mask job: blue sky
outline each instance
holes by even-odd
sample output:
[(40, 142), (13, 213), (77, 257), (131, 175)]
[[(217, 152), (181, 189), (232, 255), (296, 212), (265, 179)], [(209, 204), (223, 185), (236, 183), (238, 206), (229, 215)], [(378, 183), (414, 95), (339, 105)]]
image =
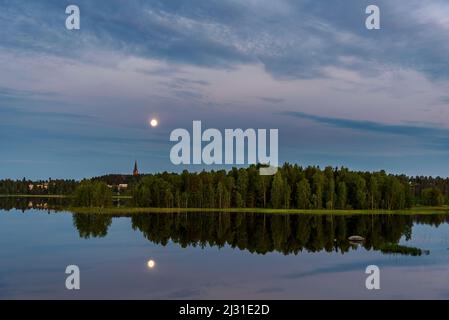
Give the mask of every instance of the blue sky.
[[(449, 22), (447, 1), (321, 0), (233, 0), (145, 1), (139, 0), (41, 1), (0, 0), (0, 178), (79, 178), (111, 173), (129, 173), (136, 158), (143, 172), (185, 169), (171, 165), (169, 134), (175, 128), (191, 128), (193, 120), (201, 120), (204, 127), (223, 128), (279, 128), (280, 160), (303, 164), (343, 166), (363, 170), (385, 170), (398, 173), (449, 176), (448, 158), (449, 154)], [(70, 4), (79, 5), (81, 12), (81, 31), (70, 31), (65, 28), (65, 7)], [(372, 3), (381, 8), (381, 30), (369, 31), (365, 28), (365, 8)], [(148, 127), (148, 120), (153, 117), (160, 119), (160, 126), (154, 129)]]

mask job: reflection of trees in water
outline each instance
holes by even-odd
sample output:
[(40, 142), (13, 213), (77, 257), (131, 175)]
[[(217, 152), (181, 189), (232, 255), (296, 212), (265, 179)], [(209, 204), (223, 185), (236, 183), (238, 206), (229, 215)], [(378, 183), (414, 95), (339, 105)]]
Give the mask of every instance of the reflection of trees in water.
[[(261, 254), (275, 251), (287, 254), (296, 254), (302, 251), (313, 252), (325, 251), (348, 252), (354, 245), (347, 240), (352, 235), (361, 235), (367, 240), (361, 245), (368, 250), (377, 250), (386, 252), (386, 248), (390, 248), (390, 252), (395, 252), (391, 249), (403, 236), (407, 239), (411, 239), (411, 233), (413, 222), (436, 225), (449, 222), (449, 216), (441, 215), (417, 216), (395, 215), (376, 215), (342, 216), (320, 215), (292, 215), (241, 213), (154, 213), (156, 214), (138, 215), (132, 217), (133, 228), (141, 231), (148, 240), (158, 244), (166, 245), (170, 240), (184, 247), (191, 246), (213, 246), (222, 247), (227, 244), (234, 248)], [(398, 247), (397, 253), (407, 254), (407, 250)]]
[[(402, 236), (410, 240), (413, 224), (423, 224), (437, 227), (444, 223), (449, 223), (449, 215), (360, 215), (348, 216), (316, 215), (295, 215), (248, 213), (208, 213), (204, 212), (190, 213), (159, 213), (143, 214), (131, 216), (133, 229), (141, 231), (148, 240), (165, 246), (170, 240), (184, 247), (191, 246), (213, 246), (222, 247), (226, 245), (255, 253), (263, 254), (275, 251), (287, 254), (296, 254), (302, 251), (313, 252), (325, 251), (348, 252), (354, 245), (348, 241), (348, 236), (359, 235), (367, 239), (361, 245), (367, 249), (389, 253), (408, 254), (417, 254), (416, 248), (408, 248), (397, 245)], [(108, 229), (112, 222), (112, 216), (93, 214), (73, 214), (73, 223), (82, 238), (103, 237), (107, 235)], [(44, 204), (53, 209), (62, 208), (66, 205), (67, 199), (54, 199), (32, 198), (28, 199), (2, 198), (0, 204), (2, 210), (18, 209), (24, 211), (30, 209), (45, 209)]]
[(0, 209), (6, 211), (15, 210), (19, 210), (23, 212), (33, 209), (34, 210), (56, 210), (61, 209), (68, 205), (69, 201), (67, 198), (47, 198), (43, 197), (39, 198), (35, 197), (28, 198), (6, 197), (2, 197), (0, 200)]
[[(33, 209), (34, 210), (58, 210), (62, 211), (71, 205), (71, 198), (55, 197), (56, 198), (34, 197), (0, 197), (0, 210), (8, 211), (13, 210), (19, 210), (23, 212)], [(113, 204), (116, 207), (126, 206), (130, 201), (127, 199), (114, 199)]]
[(95, 214), (73, 214), (73, 224), (77, 229), (81, 238), (101, 237), (105, 237), (107, 235), (108, 229), (112, 222), (112, 218), (111, 216)]
[[(255, 253), (262, 254), (275, 251), (285, 254), (297, 254), (303, 251), (311, 252), (332, 251), (344, 253), (356, 246), (348, 241), (348, 237), (355, 235), (363, 236), (365, 240), (361, 245), (368, 250), (374, 250), (388, 253), (420, 255), (422, 250), (397, 245), (402, 236), (410, 240), (413, 223), (426, 224), (436, 226), (449, 222), (449, 216), (445, 215), (412, 216), (400, 215), (369, 215), (347, 216), (315, 215), (289, 215), (245, 213), (203, 213), (158, 213), (135, 215), (131, 217), (133, 230), (140, 230), (149, 241), (166, 246), (170, 240), (184, 247), (193, 246), (213, 246), (222, 247), (226, 245)], [(88, 214), (74, 214), (74, 224), (83, 238), (105, 236), (112, 220), (111, 216)]]

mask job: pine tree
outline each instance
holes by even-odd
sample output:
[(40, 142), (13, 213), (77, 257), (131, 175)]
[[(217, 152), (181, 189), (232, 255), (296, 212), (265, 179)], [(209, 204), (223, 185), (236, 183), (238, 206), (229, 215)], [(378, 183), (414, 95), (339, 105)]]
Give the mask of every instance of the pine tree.
[(307, 179), (303, 178), (297, 185), (297, 193), (296, 197), (297, 201), (297, 207), (300, 209), (309, 209), (310, 207), (311, 190), (310, 185)]
[(271, 192), (271, 203), (273, 208), (277, 209), (282, 208), (283, 201), (284, 181), (283, 179), (280, 171), (278, 171), (275, 175), (273, 179), (272, 187)]

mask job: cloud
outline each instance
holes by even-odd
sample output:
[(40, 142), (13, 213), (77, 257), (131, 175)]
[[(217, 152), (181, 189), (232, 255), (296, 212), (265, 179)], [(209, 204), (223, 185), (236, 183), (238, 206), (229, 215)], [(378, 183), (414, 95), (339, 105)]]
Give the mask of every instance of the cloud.
[(0, 99), (5, 98), (21, 98), (19, 99), (27, 98), (31, 98), (52, 97), (57, 95), (57, 93), (55, 92), (38, 92), (30, 90), (21, 90), (10, 88), (4, 87), (0, 87)]
[[(365, 270), (368, 265), (378, 265), (384, 268), (390, 267), (391, 268), (399, 268), (397, 262), (384, 258), (380, 257), (378, 258), (370, 259), (370, 261), (356, 261), (347, 263), (332, 265), (324, 267), (317, 268), (313, 270), (294, 272), (282, 275), (282, 278), (291, 280), (320, 275), (347, 272)], [(432, 265), (433, 266), (431, 262), (423, 260), (409, 259), (407, 262), (407, 267), (412, 268)]]
[(383, 0), (378, 0), (377, 4), (381, 9), (382, 29), (377, 31), (369, 31), (364, 27), (365, 9), (371, 2), (357, 0), (335, 1), (331, 4), (327, 1), (312, 1), (280, 0), (275, 2), (263, 0), (243, 2), (239, 1), (193, 0), (188, 2), (177, 0), (157, 0), (149, 2), (138, 0), (123, 1), (115, 0), (103, 0), (95, 1), (79, 0), (82, 19), (80, 32), (65, 31), (64, 23), (66, 16), (60, 2), (56, 1), (12, 3), (2, 1), (0, 13), (0, 34), (2, 47), (22, 51), (60, 55), (80, 59), (84, 51), (98, 48), (146, 58), (153, 58), (176, 63), (225, 69), (234, 68), (241, 64), (261, 63), (271, 75), (281, 78), (308, 78), (325, 77), (324, 68), (331, 66), (348, 68), (368, 75), (374, 72), (373, 65), (382, 65), (388, 68), (410, 68), (423, 73), (433, 79), (449, 79), (449, 45), (447, 41), (448, 19), (442, 12), (447, 12), (448, 5), (442, 1), (434, 0), (430, 3), (414, 0), (408, 1), (406, 6), (402, 3)]
[(281, 103), (285, 101), (285, 99), (281, 98), (264, 97), (260, 97), (261, 100), (266, 102), (273, 103)]
[[(26, 90), (9, 88), (0, 86), (0, 109), (7, 109), (7, 106), (11, 107), (13, 106), (28, 104), (29, 106), (34, 105), (41, 104), (45, 104), (61, 97), (57, 92), (42, 92), (38, 90)], [(3, 112), (9, 111), (11, 113), (12, 109), (8, 110), (3, 110)]]
[(210, 85), (210, 82), (203, 80), (197, 80), (185, 78), (174, 78), (176, 79), (172, 80), (180, 85), (195, 85), (206, 86)]
[(449, 130), (432, 127), (428, 127), (411, 125), (396, 125), (377, 122), (369, 121), (347, 119), (330, 117), (313, 115), (297, 111), (285, 111), (278, 114), (292, 117), (309, 120), (319, 123), (341, 128), (361, 131), (365, 131), (383, 134), (389, 134), (411, 136), (424, 136), (445, 135), (449, 135)]
[(17, 116), (28, 117), (33, 117), (49, 119), (54, 119), (59, 120), (57, 119), (74, 120), (95, 120), (99, 118), (94, 115), (78, 114), (65, 112), (45, 111), (35, 111), (29, 110), (25, 108), (7, 107), (0, 105), (0, 113), (3, 117), (7, 115), (17, 117)]
[(441, 97), (439, 100), (440, 102), (445, 104), (449, 104), (449, 96), (444, 96), (446, 97)]
[[(449, 123), (446, 94), (449, 88), (449, 51), (447, 19), (444, 14), (449, 6), (443, 1), (407, 1), (406, 5), (397, 1), (377, 0), (381, 13), (381, 31), (367, 31), (364, 26), (366, 0), (311, 1), (307, 0), (228, 0), (154, 1), (132, 0), (77, 0), (81, 10), (81, 31), (65, 30), (65, 4), (57, 0), (41, 1), (0, 1), (0, 152), (8, 151), (10, 159), (22, 159), (26, 150), (34, 150), (34, 157), (57, 158), (62, 149), (70, 148), (64, 160), (72, 168), (78, 168), (76, 176), (83, 177), (97, 154), (126, 152), (133, 159), (147, 152), (147, 159), (168, 157), (167, 146), (159, 141), (158, 132), (167, 141), (168, 131), (180, 127), (189, 128), (193, 119), (218, 128), (280, 128), (280, 157), (295, 162), (309, 157), (312, 164), (324, 162), (367, 167), (381, 163), (386, 167), (392, 162), (388, 155), (440, 155), (427, 162), (430, 173), (447, 173), (447, 139)], [(155, 115), (162, 121), (158, 130), (148, 130), (147, 119)], [(22, 168), (0, 168), (2, 175), (21, 174)], [(154, 172), (167, 165), (165, 160), (151, 163)], [(85, 150), (83, 159), (72, 156), (77, 150)], [(103, 165), (113, 164), (123, 160), (108, 158)], [(415, 159), (413, 169), (421, 167), (422, 158)], [(273, 114), (273, 109), (292, 111)], [(401, 168), (410, 157), (393, 168)], [(148, 148), (148, 144), (155, 145), (157, 150)]]
[[(22, 142), (20, 143), (45, 141), (54, 143), (57, 142), (68, 145), (72, 143), (87, 143), (91, 145), (105, 143), (115, 145), (135, 146), (141, 144), (155, 144), (165, 146), (173, 144), (165, 137), (157, 137), (153, 138), (134, 135), (132, 137), (129, 133), (128, 136), (114, 134), (113, 127), (112, 129), (95, 132), (78, 131), (64, 132), (64, 126), (60, 127), (53, 126), (53, 127), (44, 128), (40, 127), (34, 128), (30, 126), (26, 127), (21, 127), (9, 125), (1, 125), (4, 130), (3, 138), (10, 138), (16, 142)], [(25, 135), (19, 135), (20, 131)]]
[(196, 296), (198, 296), (202, 293), (201, 290), (197, 289), (194, 289), (189, 288), (185, 289), (182, 289), (173, 291), (167, 294), (160, 297), (160, 298), (167, 299), (190, 299)]
[(199, 93), (191, 91), (183, 90), (175, 90), (174, 93), (177, 97), (182, 98), (199, 99), (203, 98), (201, 97), (203, 96)]
[(43, 161), (27, 159), (10, 159), (6, 160), (0, 159), (0, 163), (11, 164), (18, 164), (22, 165), (35, 164), (55, 164), (58, 162), (54, 161)]
[(285, 290), (285, 289), (281, 287), (274, 286), (272, 287), (267, 287), (257, 290), (256, 293), (277, 293), (284, 292)]

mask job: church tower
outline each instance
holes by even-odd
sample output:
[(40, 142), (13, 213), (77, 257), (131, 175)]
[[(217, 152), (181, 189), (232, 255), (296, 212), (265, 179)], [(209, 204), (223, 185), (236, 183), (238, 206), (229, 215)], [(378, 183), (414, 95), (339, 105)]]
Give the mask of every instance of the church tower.
[(134, 169), (133, 172), (133, 176), (138, 176), (139, 174), (138, 168), (137, 165), (137, 161), (135, 161)]

